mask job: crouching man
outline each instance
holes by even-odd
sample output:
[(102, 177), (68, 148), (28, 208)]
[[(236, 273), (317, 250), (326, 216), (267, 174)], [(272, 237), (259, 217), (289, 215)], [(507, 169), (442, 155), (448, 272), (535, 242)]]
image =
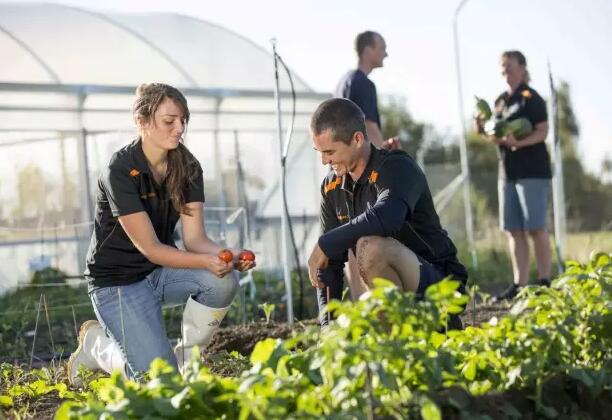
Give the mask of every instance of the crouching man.
[[(322, 164), (332, 167), (321, 186), (321, 223), (322, 233), (308, 260), (310, 282), (317, 290), (321, 325), (326, 325), (329, 319), (324, 310), (329, 299), (341, 299), (343, 287), (343, 270), (349, 248), (356, 254), (360, 277), (349, 281), (353, 298), (357, 298), (371, 287), (374, 278), (381, 277), (394, 282), (401, 290), (415, 292), (421, 296), (428, 286), (450, 276), (462, 283), (462, 291), (467, 279), (466, 269), (457, 259), (457, 250), (440, 223), (425, 176), (414, 160), (404, 152), (378, 149), (371, 144), (366, 134), (364, 115), (357, 105), (346, 99), (335, 98), (322, 102), (313, 115), (310, 126), (314, 147), (321, 155)], [(448, 327), (461, 328), (460, 320), (456, 317)]]

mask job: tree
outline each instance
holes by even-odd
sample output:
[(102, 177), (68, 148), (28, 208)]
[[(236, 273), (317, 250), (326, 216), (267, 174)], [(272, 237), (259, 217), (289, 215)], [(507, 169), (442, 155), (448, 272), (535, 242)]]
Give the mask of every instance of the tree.
[(564, 183), (568, 228), (575, 231), (580, 230), (597, 230), (604, 229), (612, 220), (612, 185), (603, 183), (597, 176), (587, 173), (584, 168), (577, 153), (579, 129), (571, 101), (570, 88), (566, 82), (561, 82), (557, 92), (558, 126), (558, 134), (562, 149), (564, 175)]
[(578, 123), (576, 119), (570, 97), (570, 88), (567, 82), (562, 81), (557, 91), (558, 131), (564, 156), (577, 156), (577, 140), (580, 132)]
[(18, 171), (17, 178), (17, 186), (18, 200), (17, 204), (13, 210), (13, 218), (35, 218), (44, 213), (45, 207), (45, 179), (41, 170), (37, 165), (30, 163)]
[(422, 145), (425, 140), (427, 132), (432, 132), (432, 125), (415, 121), (412, 116), (406, 108), (404, 98), (400, 97), (390, 97), (388, 102), (380, 107), (383, 137), (388, 138), (399, 135), (402, 149), (412, 156), (416, 156), (416, 152)]
[(612, 158), (610, 155), (606, 155), (601, 164), (601, 172), (604, 179), (611, 180), (612, 178)]

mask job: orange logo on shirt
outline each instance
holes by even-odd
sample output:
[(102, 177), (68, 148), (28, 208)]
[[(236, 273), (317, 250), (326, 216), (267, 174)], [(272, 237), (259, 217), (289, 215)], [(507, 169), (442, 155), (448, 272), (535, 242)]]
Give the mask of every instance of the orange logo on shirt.
[(373, 170), (368, 178), (370, 183), (375, 183), (377, 180), (378, 176), (378, 172), (374, 170)]
[(326, 195), (328, 192), (333, 190), (341, 184), (342, 180), (341, 178), (337, 178), (324, 186), (324, 191)]
[(137, 169), (133, 168), (129, 173), (130, 176), (134, 177), (138, 175), (139, 175), (139, 171)]
[(341, 222), (344, 222), (350, 220), (349, 215), (347, 215), (337, 214), (337, 220)]
[(527, 89), (526, 89), (521, 92), (521, 94), (522, 96), (528, 99), (532, 97), (532, 96), (531, 92)]

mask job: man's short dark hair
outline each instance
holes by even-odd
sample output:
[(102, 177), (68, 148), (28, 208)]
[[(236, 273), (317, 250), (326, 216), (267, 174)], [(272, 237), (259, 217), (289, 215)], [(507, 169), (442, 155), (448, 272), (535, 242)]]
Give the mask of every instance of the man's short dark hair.
[(358, 106), (353, 102), (347, 99), (341, 98), (333, 98), (325, 101), (318, 106), (311, 119), (310, 127), (313, 135), (318, 135), (327, 130), (331, 130), (332, 137), (333, 141), (341, 141), (349, 145), (355, 132), (362, 132), (367, 140), (364, 114)]
[(366, 31), (357, 35), (355, 42), (355, 47), (358, 57), (360, 57), (367, 46), (375, 47), (376, 37), (381, 35), (376, 32), (372, 31)]

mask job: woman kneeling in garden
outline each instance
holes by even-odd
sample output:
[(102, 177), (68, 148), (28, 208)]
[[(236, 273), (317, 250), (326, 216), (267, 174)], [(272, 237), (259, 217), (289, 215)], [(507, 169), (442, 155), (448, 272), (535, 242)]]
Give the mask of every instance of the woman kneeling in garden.
[[(228, 310), (239, 286), (235, 276), (229, 275), (234, 269), (245, 271), (254, 267), (254, 261), (223, 262), (217, 255), (222, 248), (206, 236), (203, 220), (203, 176), (200, 164), (182, 143), (189, 117), (187, 102), (181, 91), (165, 84), (146, 84), (138, 87), (133, 112), (139, 135), (133, 142), (117, 151), (100, 174), (96, 198), (95, 226), (87, 255), (86, 277), (89, 281), (89, 293), (98, 321), (86, 321), (80, 328), (78, 349), (71, 355), (67, 367), (71, 383), (79, 385), (78, 366), (109, 372), (119, 369), (126, 378), (140, 379), (154, 358), (160, 357), (176, 368), (182, 367), (190, 359), (192, 346), (205, 346)], [(166, 334), (161, 311), (162, 305), (176, 305), (185, 304), (182, 325), (182, 339), (173, 351)], [(176, 248), (172, 234), (180, 218), (185, 251)]]

